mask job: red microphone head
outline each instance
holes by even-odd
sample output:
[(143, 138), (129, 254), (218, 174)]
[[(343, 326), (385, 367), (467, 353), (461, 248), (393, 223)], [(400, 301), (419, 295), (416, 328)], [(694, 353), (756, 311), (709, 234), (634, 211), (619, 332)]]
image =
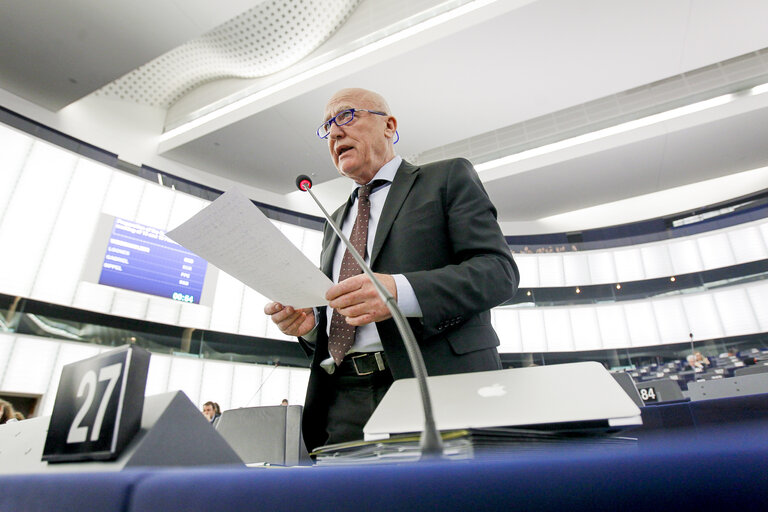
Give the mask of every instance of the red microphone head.
[(301, 191), (305, 191), (309, 190), (312, 186), (312, 181), (308, 176), (304, 175), (299, 175), (296, 179), (296, 185)]

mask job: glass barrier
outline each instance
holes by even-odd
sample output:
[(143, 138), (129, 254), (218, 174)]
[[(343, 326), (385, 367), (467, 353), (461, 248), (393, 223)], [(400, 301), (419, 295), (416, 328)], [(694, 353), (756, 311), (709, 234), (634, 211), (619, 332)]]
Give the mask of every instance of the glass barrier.
[(0, 332), (21, 334), (73, 342), (89, 343), (109, 347), (134, 344), (155, 353), (187, 356), (236, 362), (267, 364), (279, 364), (283, 366), (308, 367), (309, 360), (301, 349), (298, 343), (181, 327), (97, 313), (16, 297), (0, 295)]

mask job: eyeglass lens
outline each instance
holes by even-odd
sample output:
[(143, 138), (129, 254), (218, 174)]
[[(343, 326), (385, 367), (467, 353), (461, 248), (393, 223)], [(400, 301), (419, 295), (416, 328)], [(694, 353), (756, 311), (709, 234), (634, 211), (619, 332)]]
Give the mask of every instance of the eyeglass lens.
[(354, 110), (350, 110), (352, 109), (340, 112), (335, 116), (328, 120), (322, 127), (321, 131), (322, 135), (326, 135), (330, 132), (332, 124), (335, 122), (337, 126), (341, 126), (346, 124), (350, 122), (354, 117)]

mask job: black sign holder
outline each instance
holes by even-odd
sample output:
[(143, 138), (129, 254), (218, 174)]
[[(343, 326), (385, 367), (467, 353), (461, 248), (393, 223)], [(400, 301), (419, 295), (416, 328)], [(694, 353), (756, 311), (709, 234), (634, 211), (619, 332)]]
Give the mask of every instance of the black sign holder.
[(52, 462), (63, 462), (116, 459), (140, 429), (144, 402), (144, 394), (148, 371), (150, 354), (147, 350), (133, 345), (119, 348), (63, 367), (41, 460)]

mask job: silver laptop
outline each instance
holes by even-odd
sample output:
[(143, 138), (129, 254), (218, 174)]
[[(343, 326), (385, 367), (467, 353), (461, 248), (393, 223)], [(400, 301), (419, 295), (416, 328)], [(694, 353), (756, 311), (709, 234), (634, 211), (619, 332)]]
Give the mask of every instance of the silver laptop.
[[(500, 427), (519, 427), (569, 430), (596, 429), (614, 430), (642, 424), (640, 409), (601, 364), (596, 362), (582, 362), (545, 366), (427, 377), (437, 428), (441, 430)], [(363, 429), (366, 440), (385, 438), (392, 434), (421, 431), (425, 425), (421, 397), (416, 379), (410, 378), (395, 381)]]

